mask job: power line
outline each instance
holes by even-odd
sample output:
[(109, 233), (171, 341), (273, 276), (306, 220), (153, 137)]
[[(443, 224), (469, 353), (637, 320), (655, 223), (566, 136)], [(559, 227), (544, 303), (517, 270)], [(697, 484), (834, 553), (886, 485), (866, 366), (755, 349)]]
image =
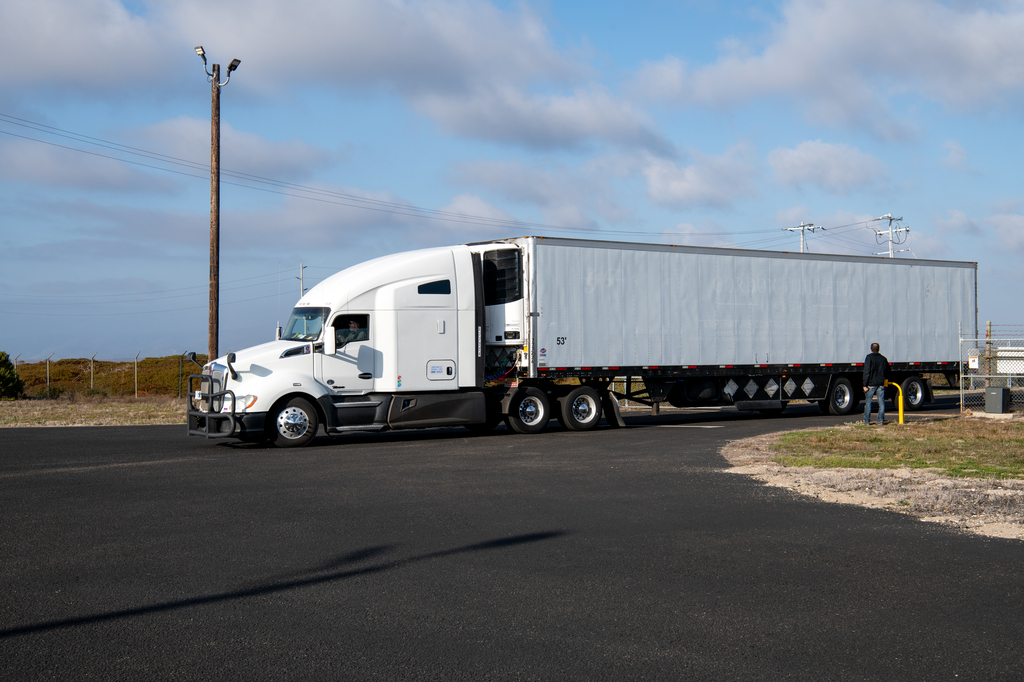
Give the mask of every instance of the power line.
[[(595, 230), (591, 228), (555, 225), (545, 223), (475, 215), (428, 208), (282, 181), (244, 172), (221, 169), (223, 175), (234, 178), (240, 182), (223, 181), (224, 184), (300, 199), (407, 217), (500, 228), (544, 229), (556, 232), (585, 233), (592, 236), (651, 236), (669, 238), (675, 237), (668, 229), (657, 231), (613, 230)], [(193, 170), (207, 172), (209, 165), (86, 135), (6, 114), (0, 112), (0, 121), (103, 148)], [(26, 140), (141, 167), (205, 180), (207, 176), (122, 158), (1, 130), (3, 134)], [(769, 229), (737, 232), (701, 232), (679, 233), (683, 238), (710, 237), (734, 237), (744, 235), (767, 235)], [(737, 245), (750, 246), (782, 244), (786, 240), (773, 237), (765, 237), (761, 239), (742, 242)], [(863, 225), (871, 221), (859, 222), (827, 228), (830, 230)]]
[[(194, 310), (206, 310), (207, 306), (203, 305), (171, 309), (155, 310), (136, 310), (123, 312), (109, 313), (89, 312), (91, 313), (59, 313), (60, 317), (135, 316), (143, 314), (148, 314), (174, 312)], [(0, 310), (0, 314), (14, 315), (39, 316), (48, 316), (58, 315), (58, 313), (38, 313), (19, 311)], [(276, 293), (271, 295), (250, 298), (229, 302), (225, 305), (234, 305), (234, 304), (274, 298), (278, 295)]]
[[(222, 175), (234, 178), (240, 182), (223, 181), (224, 184), (296, 198), (401, 216), (499, 228), (538, 229), (562, 232), (608, 235), (663, 236), (666, 230), (651, 232), (628, 230), (594, 230), (590, 228), (555, 225), (538, 222), (475, 215), (422, 207), (281, 181), (243, 172), (221, 169)], [(183, 167), (196, 171), (208, 171), (208, 165), (98, 138), (0, 113), (0, 119), (12, 124), (111, 150)], [(205, 180), (206, 176), (78, 148), (11, 132), (0, 130), (0, 132), (13, 137), (141, 167)], [(733, 236), (739, 234), (763, 234), (764, 229), (752, 232), (723, 232), (689, 233), (685, 236)]]
[[(135, 296), (179, 292), (177, 291), (201, 290), (190, 294), (183, 294), (183, 296), (206, 292), (206, 284), (174, 289), (124, 293), (80, 295), (44, 294), (19, 294), (18, 298), (51, 298), (74, 299), (120, 297)], [(229, 284), (278, 275), (278, 273), (268, 273), (266, 274), (232, 280), (224, 283)], [(228, 290), (234, 290), (276, 283), (277, 279), (240, 287), (234, 287)], [(161, 300), (158, 298), (151, 299), (138, 299), (101, 301), (97, 303), (104, 303), (133, 302), (137, 300)], [(0, 297), (12, 297), (12, 294), (0, 294)]]

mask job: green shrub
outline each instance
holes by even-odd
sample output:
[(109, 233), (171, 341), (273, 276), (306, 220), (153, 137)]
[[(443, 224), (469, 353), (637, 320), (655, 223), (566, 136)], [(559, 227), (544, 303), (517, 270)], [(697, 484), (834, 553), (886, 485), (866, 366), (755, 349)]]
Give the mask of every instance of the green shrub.
[(24, 383), (19, 377), (13, 364), (10, 360), (8, 353), (0, 351), (0, 397), (15, 398), (21, 393), (24, 387)]

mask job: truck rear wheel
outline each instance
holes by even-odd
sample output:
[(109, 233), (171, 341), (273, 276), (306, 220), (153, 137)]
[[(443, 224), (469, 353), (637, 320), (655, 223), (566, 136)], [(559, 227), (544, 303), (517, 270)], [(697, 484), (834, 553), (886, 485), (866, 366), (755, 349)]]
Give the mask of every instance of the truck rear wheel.
[(276, 447), (298, 447), (308, 444), (316, 434), (318, 427), (318, 420), (315, 408), (305, 399), (296, 397), (291, 399), (271, 414), (270, 429), (270, 439)]
[(851, 413), (857, 402), (851, 382), (844, 377), (839, 377), (834, 382), (827, 398), (828, 410), (830, 414), (837, 415), (845, 415)]
[[(917, 376), (911, 376), (902, 382), (901, 387), (905, 403), (905, 409), (913, 411), (920, 410), (926, 401), (927, 395), (926, 387), (922, 378)], [(898, 396), (895, 396), (894, 402), (899, 400)]]
[(545, 392), (535, 387), (527, 387), (518, 390), (510, 401), (507, 419), (508, 426), (515, 432), (523, 434), (531, 434), (540, 432), (545, 428), (550, 418), (550, 404)]
[(601, 419), (601, 400), (597, 391), (588, 386), (581, 386), (559, 400), (561, 409), (561, 421), (566, 428), (576, 431), (585, 431), (594, 428)]

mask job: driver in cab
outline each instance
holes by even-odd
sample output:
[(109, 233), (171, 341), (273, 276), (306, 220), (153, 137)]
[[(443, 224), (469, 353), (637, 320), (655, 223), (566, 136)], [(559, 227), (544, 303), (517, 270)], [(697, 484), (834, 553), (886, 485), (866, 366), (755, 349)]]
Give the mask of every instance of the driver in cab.
[(335, 329), (337, 347), (340, 348), (350, 342), (366, 340), (368, 338), (366, 330), (360, 327), (358, 319), (349, 319), (347, 329), (339, 327)]

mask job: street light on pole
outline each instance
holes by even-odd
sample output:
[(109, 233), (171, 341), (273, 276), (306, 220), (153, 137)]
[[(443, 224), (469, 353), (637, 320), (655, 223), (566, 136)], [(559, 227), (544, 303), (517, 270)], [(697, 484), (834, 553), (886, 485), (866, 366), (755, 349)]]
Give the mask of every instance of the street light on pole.
[(228, 83), (232, 73), (240, 64), (240, 59), (235, 59), (229, 64), (225, 80), (220, 82), (220, 64), (212, 64), (212, 73), (207, 66), (206, 54), (202, 46), (196, 46), (195, 51), (202, 58), (205, 70), (211, 83), (211, 171), (210, 232), (210, 286), (208, 356), (210, 361), (219, 356), (218, 349), (219, 327), (219, 257), (220, 231), (219, 227), (220, 197), (219, 183), (220, 177), (220, 88)]

